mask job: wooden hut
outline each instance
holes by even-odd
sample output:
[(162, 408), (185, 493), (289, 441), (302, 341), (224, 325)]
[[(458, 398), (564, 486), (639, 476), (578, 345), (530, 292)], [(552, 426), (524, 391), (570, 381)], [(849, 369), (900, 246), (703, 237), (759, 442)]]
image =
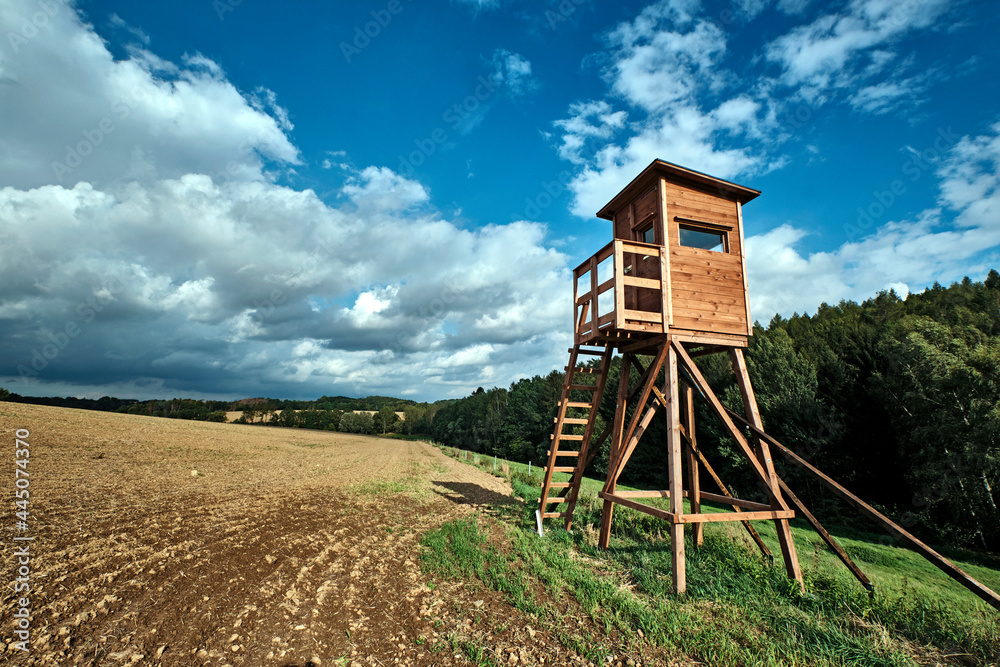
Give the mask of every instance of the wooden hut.
[(742, 205), (757, 197), (761, 192), (660, 160), (655, 160), (596, 214), (613, 222), (613, 241), (576, 269), (576, 342), (582, 344), (622, 338), (636, 338), (635, 334), (672, 334), (684, 341), (745, 347), (752, 328), (746, 281), (742, 216)]

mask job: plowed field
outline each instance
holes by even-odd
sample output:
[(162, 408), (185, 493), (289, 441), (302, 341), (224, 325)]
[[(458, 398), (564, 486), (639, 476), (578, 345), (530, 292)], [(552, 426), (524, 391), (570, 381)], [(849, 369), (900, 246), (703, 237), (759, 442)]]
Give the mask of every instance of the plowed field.
[[(430, 445), (325, 432), (190, 422), (4, 403), (0, 403), (0, 429), (7, 470), (3, 472), (3, 593), (0, 599), (5, 646), (0, 663), (30, 665), (247, 665), (277, 666), (469, 664), (455, 642), (466, 637), (488, 647), (494, 661), (509, 664), (563, 664), (575, 659), (489, 590), (448, 582), (433, 583), (419, 568), (420, 536), (446, 519), (511, 501), (504, 481), (447, 458)], [(15, 431), (30, 430), (30, 505), (26, 530), (15, 527)], [(30, 651), (23, 652), (12, 642), (19, 599), (27, 594), (30, 608)], [(13, 549), (30, 544), (30, 593), (14, 592), (18, 563)], [(36, 538), (15, 542), (15, 536)]]

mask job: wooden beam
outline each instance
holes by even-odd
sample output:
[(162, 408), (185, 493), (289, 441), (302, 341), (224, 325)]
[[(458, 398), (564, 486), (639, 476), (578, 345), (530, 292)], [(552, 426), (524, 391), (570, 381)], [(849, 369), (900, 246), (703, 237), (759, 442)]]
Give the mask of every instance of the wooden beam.
[(713, 346), (705, 346), (700, 349), (688, 352), (690, 357), (695, 358), (721, 352), (725, 352), (729, 350), (729, 347)]
[(592, 297), (591, 304), (591, 315), (592, 333), (595, 337), (599, 332), (599, 325), (598, 320), (600, 311), (598, 306), (599, 302), (598, 285), (598, 262), (596, 256), (591, 256), (590, 263), (590, 271), (591, 293)]
[[(691, 446), (685, 449), (687, 462), (690, 496), (691, 512), (696, 514), (701, 512), (701, 501), (703, 497), (700, 486), (699, 463)], [(686, 383), (682, 387), (683, 399), (682, 425), (687, 431), (686, 442), (696, 447), (696, 440), (694, 404), (694, 396), (693, 389)], [(703, 528), (701, 524), (695, 524), (693, 528), (693, 543), (698, 547), (703, 546)]]
[[(685, 442), (691, 450), (692, 449), (702, 465), (708, 473), (722, 493), (728, 498), (725, 502), (731, 505), (735, 512), (741, 512), (740, 505), (732, 502), (733, 497), (731, 493), (716, 473), (703, 454), (691, 441)], [(742, 524), (764, 555), (773, 561), (773, 555), (749, 521), (743, 521)]]
[[(726, 504), (736, 508), (750, 509), (760, 511), (772, 511), (771, 507), (765, 504), (707, 492), (700, 492), (701, 500)], [(627, 498), (657, 498), (668, 499), (672, 496), (670, 490), (615, 490), (616, 495)], [(693, 492), (686, 490), (682, 492), (683, 497), (693, 501)]]
[[(730, 353), (733, 369), (737, 377), (737, 384), (740, 390), (746, 414), (749, 420), (762, 430), (762, 422), (742, 350), (732, 349)], [(782, 519), (775, 523), (780, 547), (788, 576), (799, 583), (800, 587), (804, 592), (804, 582), (790, 526), (787, 520)], [(772, 507), (776, 509), (780, 507), (788, 509), (782, 498), (769, 448), (767, 443), (756, 437), (754, 441), (757, 456), (767, 475), (768, 486), (771, 491)]]
[(760, 511), (701, 514), (682, 514), (677, 517), (678, 525), (689, 523), (723, 522), (770, 519), (773, 520), (794, 518), (794, 510), (768, 510), (766, 511)]
[(865, 574), (854, 562), (841, 546), (826, 530), (795, 494), (791, 490), (783, 480), (779, 477), (779, 483), (785, 494), (796, 508), (806, 519), (824, 541), (861, 584), (870, 592), (875, 589)]
[[(683, 497), (682, 442), (680, 432), (680, 421), (681, 409), (679, 390), (678, 365), (676, 349), (672, 346), (665, 346), (668, 352), (666, 361), (665, 374), (667, 432), (669, 485), (670, 489), (670, 508), (675, 517), (684, 514)], [(671, 540), (672, 572), (674, 592), (679, 595), (686, 594), (686, 571), (683, 523), (678, 523), (675, 519), (671, 526)]]
[(812, 474), (837, 495), (860, 510), (870, 518), (884, 525), (894, 534), (904, 540), (916, 551), (945, 573), (999, 611), (1000, 611), (1000, 596), (963, 571), (954, 564), (866, 503), (814, 466), (803, 459), (790, 449), (782, 444), (735, 413), (731, 413), (733, 417), (743, 422), (753, 431), (781, 453), (792, 463)]
[(664, 333), (664, 335), (652, 338), (653, 339), (646, 339), (621, 347), (620, 350), (623, 353), (632, 353), (646, 349), (658, 349), (660, 345), (661, 345), (667, 341), (668, 337)]
[(663, 321), (664, 332), (666, 332), (673, 321), (672, 292), (671, 285), (671, 272), (669, 254), (666, 249), (670, 247), (666, 185), (664, 179), (660, 178), (658, 184), (660, 223), (663, 236), (663, 248), (660, 253), (661, 280)]
[(617, 494), (601, 491), (598, 495), (607, 503), (618, 504), (668, 521), (673, 522), (675, 517), (673, 513), (640, 503), (634, 501)]
[[(619, 490), (614, 493), (622, 497), (629, 498), (670, 498), (670, 490), (631, 490), (625, 491)], [(687, 497), (689, 493), (685, 492), (683, 496)]]
[(618, 286), (615, 289), (613, 295), (614, 299), (615, 327), (620, 330), (624, 328), (625, 299), (625, 287), (623, 283), (624, 273), (624, 259), (623, 255), (622, 244), (620, 240), (615, 240), (613, 251), (613, 266), (614, 278)]
[[(755, 473), (771, 495), (768, 475), (752, 450), (741, 432), (736, 427), (728, 413), (728, 409), (724, 407), (716, 396), (696, 365), (681, 345), (674, 340), (670, 343), (677, 351), (680, 362), (696, 386), (708, 402), (712, 410), (722, 422), (747, 457)], [(781, 509), (789, 509), (782, 500), (778, 498)]]
[[(609, 461), (615, 460), (622, 445), (624, 422), (629, 396), (630, 373), (633, 354), (623, 354), (615, 414), (612, 426), (612, 442), (609, 457)], [(602, 511), (602, 516), (599, 535), (599, 548), (608, 549), (610, 540), (610, 533), (613, 516), (614, 506), (611, 501), (605, 500)], [(604, 488), (604, 492), (615, 493), (617, 477), (613, 476), (610, 464)]]
[(668, 356), (669, 344), (664, 344), (660, 349), (654, 360), (646, 370), (646, 382), (637, 401), (633, 417), (625, 434), (623, 441), (628, 443), (626, 449), (619, 453), (618, 457), (613, 460), (613, 466), (609, 464), (609, 475), (613, 475), (615, 480), (620, 476), (624, 462), (631, 454), (637, 442), (633, 437), (643, 417), (642, 411), (648, 400), (660, 369), (664, 364)]
[(704, 501), (715, 502), (729, 505), (735, 508), (762, 511), (769, 511), (774, 509), (771, 506), (766, 504), (737, 498), (731, 496), (716, 494), (705, 492), (700, 492), (700, 498)]
[(736, 201), (739, 234), (741, 269), (743, 281), (743, 289), (747, 331), (748, 336), (753, 335), (753, 322), (751, 318), (746, 261), (746, 250), (744, 238), (744, 233), (741, 203)]

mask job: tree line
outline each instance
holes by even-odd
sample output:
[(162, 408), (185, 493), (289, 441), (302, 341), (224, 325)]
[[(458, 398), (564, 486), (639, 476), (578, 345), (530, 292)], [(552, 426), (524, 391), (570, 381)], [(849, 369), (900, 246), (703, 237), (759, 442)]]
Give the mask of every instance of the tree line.
[[(22, 396), (0, 387), (0, 400), (32, 404), (178, 419), (217, 422), (227, 422), (227, 412), (242, 412), (237, 423), (371, 434), (430, 435), (434, 414), (447, 400), (434, 403), (418, 403), (413, 400), (379, 396), (359, 398), (324, 396), (313, 401), (260, 398), (251, 398), (232, 401), (187, 399), (183, 398), (146, 400), (122, 399), (107, 396), (97, 399), (70, 397), (44, 397)], [(404, 413), (402, 420), (396, 413)]]
[[(813, 315), (775, 316), (766, 327), (756, 325), (745, 355), (766, 431), (865, 499), (886, 509), (908, 529), (938, 543), (1000, 550), (1000, 517), (996, 494), (1000, 481), (1000, 275), (993, 269), (982, 283), (966, 279), (947, 288), (938, 284), (902, 299), (891, 290), (860, 303), (822, 304)], [(521, 461), (545, 463), (564, 374), (555, 372), (518, 381), (506, 388), (478, 389), (469, 396), (439, 409), (431, 431), (440, 443)], [(703, 401), (697, 401), (697, 435), (714, 467), (730, 486), (746, 497), (763, 497), (747, 462)], [(666, 488), (666, 420), (655, 418), (621, 478), (623, 484)], [(857, 517), (795, 468), (783, 468), (775, 456), (779, 472), (823, 520), (852, 524)], [(738, 413), (744, 410), (727, 355), (706, 355), (697, 364), (721, 400)], [(613, 420), (621, 362), (614, 359), (594, 433)], [(588, 472), (599, 476), (607, 472), (608, 447), (606, 442)]]

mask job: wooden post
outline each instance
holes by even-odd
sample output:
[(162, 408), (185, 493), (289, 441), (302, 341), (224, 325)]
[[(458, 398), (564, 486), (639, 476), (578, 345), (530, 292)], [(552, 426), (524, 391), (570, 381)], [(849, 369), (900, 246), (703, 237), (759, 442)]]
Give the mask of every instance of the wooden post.
[[(684, 514), (683, 497), (682, 444), (680, 432), (680, 421), (681, 407), (679, 398), (677, 354), (672, 345), (667, 344), (668, 350), (665, 373), (665, 392), (667, 400), (668, 452), (670, 504), (671, 512), (676, 518)], [(675, 519), (671, 524), (671, 544), (673, 585), (675, 593), (679, 595), (686, 593), (686, 582), (684, 540), (684, 524)]]
[(597, 337), (599, 333), (599, 325), (598, 321), (599, 317), (598, 290), (598, 268), (597, 255), (591, 257), (590, 262), (591, 301), (591, 328), (592, 336)]
[[(625, 414), (629, 390), (632, 354), (625, 353), (622, 358), (621, 369), (614, 422), (612, 427), (611, 444), (609, 456), (609, 462), (614, 462), (620, 454), (623, 444)], [(604, 550), (609, 547), (611, 526), (613, 518), (614, 505), (612, 501), (604, 500), (599, 537), (599, 547)], [(607, 493), (614, 493), (616, 489), (617, 476), (609, 465), (609, 472), (604, 489)]]
[[(730, 354), (733, 367), (741, 393), (747, 418), (756, 427), (763, 430), (763, 425), (741, 348), (731, 348)], [(775, 523), (780, 547), (788, 576), (797, 581), (804, 591), (804, 584), (788, 519), (777, 519)], [(768, 444), (759, 437), (754, 436), (755, 451), (760, 462), (767, 474), (772, 497), (772, 506), (775, 510), (782, 509), (781, 493)]]
[[(697, 445), (695, 433), (694, 412), (694, 393), (690, 385), (685, 384), (683, 388), (683, 422), (690, 446), (686, 448), (689, 484), (689, 489), (691, 513), (696, 514), (701, 512), (701, 496), (699, 466), (699, 462), (695, 452)], [(693, 538), (695, 545), (699, 547), (703, 545), (703, 527), (701, 523), (694, 523), (693, 528)]]

